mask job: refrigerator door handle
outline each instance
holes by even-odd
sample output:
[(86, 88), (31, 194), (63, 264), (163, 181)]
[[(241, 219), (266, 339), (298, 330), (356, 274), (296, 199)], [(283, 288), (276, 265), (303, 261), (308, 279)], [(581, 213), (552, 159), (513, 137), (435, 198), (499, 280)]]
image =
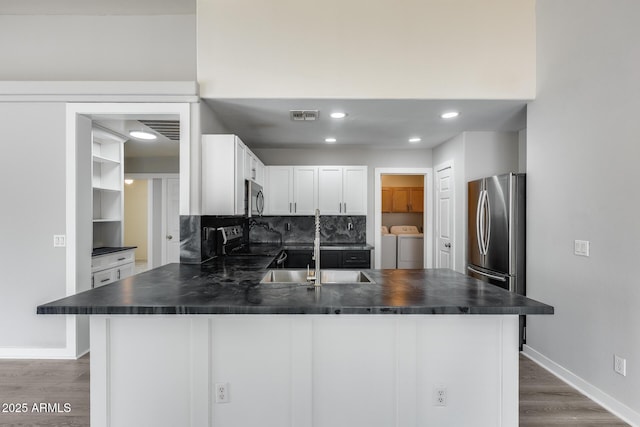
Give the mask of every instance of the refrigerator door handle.
[(484, 223), (485, 227), (484, 240), (484, 254), (487, 255), (489, 248), (491, 232), (491, 208), (487, 191), (485, 190), (484, 210), (485, 214)]
[(482, 211), (482, 207), (484, 191), (480, 191), (478, 199), (477, 209), (476, 214), (476, 236), (480, 255), (484, 255), (483, 252), (482, 225), (481, 219), (482, 217), (481, 213)]
[(467, 266), (467, 269), (470, 271), (483, 276), (496, 280), (503, 282), (506, 282), (507, 280), (505, 277), (491, 274), (480, 271), (470, 266)]

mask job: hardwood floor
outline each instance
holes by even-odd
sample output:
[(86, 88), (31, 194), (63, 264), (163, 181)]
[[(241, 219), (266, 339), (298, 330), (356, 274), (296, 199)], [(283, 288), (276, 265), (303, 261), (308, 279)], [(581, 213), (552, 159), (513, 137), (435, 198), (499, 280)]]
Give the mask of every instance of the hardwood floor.
[[(0, 426), (23, 427), (32, 426), (89, 427), (89, 356), (85, 355), (78, 360), (0, 360)], [(17, 408), (13, 404), (20, 404), (21, 410), (26, 403), (26, 412), (16, 412)]]
[[(0, 360), (0, 426), (25, 427), (37, 426), (48, 427), (89, 427), (89, 356), (87, 355), (76, 361), (60, 360)], [(520, 355), (520, 427), (566, 426), (601, 426), (611, 427), (628, 425), (561, 381), (529, 359)], [(27, 403), (27, 413), (10, 413), (2, 412), (4, 404)], [(34, 403), (36, 408), (54, 412), (34, 412)], [(51, 404), (48, 408), (40, 407), (40, 403)], [(69, 411), (65, 412), (65, 403), (69, 404)]]
[(629, 426), (627, 424), (550, 373), (525, 356), (520, 355), (520, 406), (519, 410), (520, 427), (567, 426), (604, 426), (608, 427), (621, 426)]

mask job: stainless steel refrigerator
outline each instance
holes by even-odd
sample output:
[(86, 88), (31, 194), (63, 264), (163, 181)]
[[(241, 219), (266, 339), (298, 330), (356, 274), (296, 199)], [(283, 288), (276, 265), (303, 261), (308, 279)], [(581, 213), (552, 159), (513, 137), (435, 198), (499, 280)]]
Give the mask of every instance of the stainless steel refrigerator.
[[(525, 259), (526, 175), (510, 173), (468, 182), (468, 229), (467, 270), (468, 275), (519, 294), (526, 295), (525, 270)], [(524, 340), (524, 316), (521, 316), (521, 330), (520, 334), (521, 346)]]

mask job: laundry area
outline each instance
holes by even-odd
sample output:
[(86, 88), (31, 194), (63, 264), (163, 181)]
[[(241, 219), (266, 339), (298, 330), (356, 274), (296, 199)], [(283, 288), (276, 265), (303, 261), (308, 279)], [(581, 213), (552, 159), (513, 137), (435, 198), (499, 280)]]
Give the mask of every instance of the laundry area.
[(381, 229), (381, 269), (424, 269), (424, 223), (425, 219), (424, 210), (424, 175), (381, 175), (381, 198), (382, 202), (381, 211), (382, 224)]

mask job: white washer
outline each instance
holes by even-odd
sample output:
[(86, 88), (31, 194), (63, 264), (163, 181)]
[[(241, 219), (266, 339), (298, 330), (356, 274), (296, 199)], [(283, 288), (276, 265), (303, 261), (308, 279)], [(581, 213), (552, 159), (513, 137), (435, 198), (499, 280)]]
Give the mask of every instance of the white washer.
[(397, 268), (402, 269), (424, 269), (424, 234), (420, 233), (418, 227), (404, 225), (402, 226), (391, 226), (390, 233), (397, 235)]
[(388, 228), (385, 226), (381, 226), (381, 240), (381, 269), (397, 269), (397, 236), (394, 234), (390, 234)]

